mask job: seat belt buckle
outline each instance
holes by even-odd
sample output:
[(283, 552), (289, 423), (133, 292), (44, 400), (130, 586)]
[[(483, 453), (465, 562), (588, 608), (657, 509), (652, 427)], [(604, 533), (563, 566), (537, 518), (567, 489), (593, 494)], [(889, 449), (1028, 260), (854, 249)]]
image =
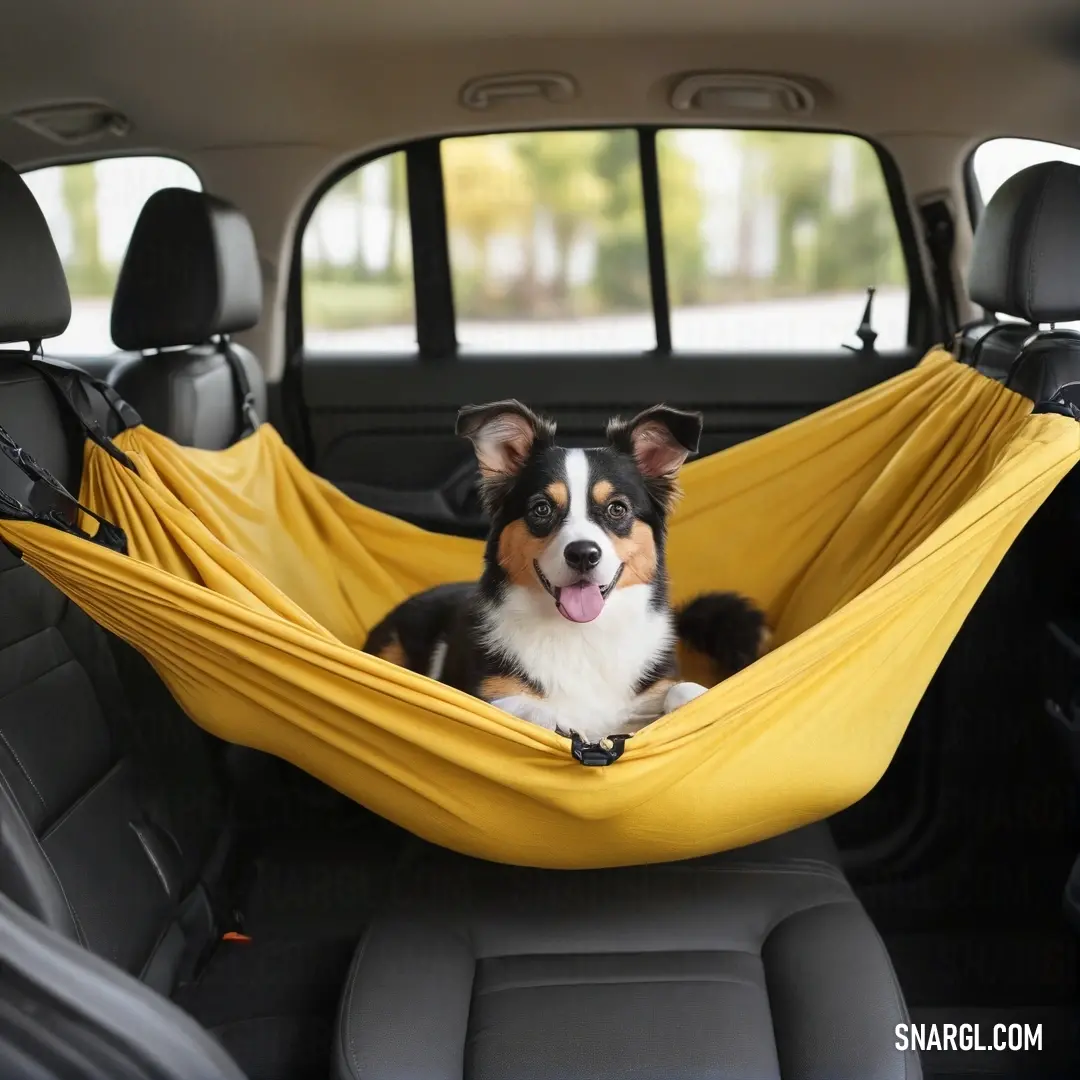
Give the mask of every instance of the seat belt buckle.
[(257, 429), (260, 425), (261, 421), (256, 410), (254, 394), (250, 392), (245, 395), (241, 405), (241, 412), (245, 425), (245, 430), (250, 433)]
[(624, 734), (612, 735), (595, 742), (587, 743), (576, 733), (571, 732), (571, 752), (574, 759), (583, 765), (591, 767), (602, 767), (611, 765), (621, 757), (624, 751), (626, 740), (631, 736)]

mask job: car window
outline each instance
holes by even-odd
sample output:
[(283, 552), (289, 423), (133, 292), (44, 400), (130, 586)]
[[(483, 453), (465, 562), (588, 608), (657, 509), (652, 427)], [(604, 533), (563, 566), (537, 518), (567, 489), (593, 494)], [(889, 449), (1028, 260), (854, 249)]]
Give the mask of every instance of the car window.
[(983, 143), (975, 149), (971, 159), (971, 170), (982, 205), (987, 204), (999, 187), (1011, 176), (1027, 167), (1049, 161), (1062, 161), (1080, 165), (1080, 150), (1057, 144), (1019, 138), (997, 138)]
[[(877, 289), (873, 319), (881, 351), (907, 348), (910, 310), (907, 263), (881, 161), (871, 144), (852, 135), (675, 128), (657, 133), (612, 129), (472, 135), (442, 139), (438, 144), (455, 336), (462, 354), (639, 354), (669, 347), (686, 355), (734, 352), (839, 352), (860, 322), (869, 286)], [(301, 241), (304, 346), (312, 352), (360, 356), (415, 355), (417, 335), (411, 244), (427, 245), (424, 235), (411, 236), (407, 176), (411, 159), (409, 147), (367, 162), (332, 185), (317, 203)], [(651, 219), (647, 189), (658, 193)]]
[(72, 317), (66, 333), (47, 342), (48, 353), (81, 357), (103, 356), (115, 351), (110, 332), (111, 305), (119, 270), (139, 213), (147, 199), (156, 191), (171, 186), (201, 191), (200, 179), (191, 167), (177, 159), (148, 156), (137, 156), (42, 168), (22, 174), (43, 212), (65, 269), (72, 300)]
[(448, 139), (441, 144), (450, 262), (460, 347), (502, 352), (593, 352), (644, 351), (656, 347), (652, 305), (637, 134), (625, 130), (545, 131)]
[(304, 231), (302, 243), (303, 303), (305, 346), (320, 351), (370, 352), (381, 354), (415, 352), (416, 345), (414, 287), (404, 151), (374, 159), (340, 179), (321, 198)]
[(814, 133), (713, 130), (661, 131), (658, 142), (661, 204), (671, 311), (672, 346), (677, 351), (834, 351), (851, 338), (871, 285), (876, 288), (873, 317), (878, 349), (901, 349), (907, 343), (909, 292), (904, 254), (878, 155), (866, 141), (852, 136)]

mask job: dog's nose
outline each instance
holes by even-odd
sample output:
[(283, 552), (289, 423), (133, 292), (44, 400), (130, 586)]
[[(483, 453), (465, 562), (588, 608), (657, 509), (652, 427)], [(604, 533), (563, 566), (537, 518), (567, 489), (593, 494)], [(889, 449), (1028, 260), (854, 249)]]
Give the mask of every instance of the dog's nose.
[(585, 572), (592, 569), (600, 562), (602, 555), (600, 547), (596, 542), (589, 540), (576, 540), (567, 544), (564, 550), (564, 558), (569, 567), (579, 572)]

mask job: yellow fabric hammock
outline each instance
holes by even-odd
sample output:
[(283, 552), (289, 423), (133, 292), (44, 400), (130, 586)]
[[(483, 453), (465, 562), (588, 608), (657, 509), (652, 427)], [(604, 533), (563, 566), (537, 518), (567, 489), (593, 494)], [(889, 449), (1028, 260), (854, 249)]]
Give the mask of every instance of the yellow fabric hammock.
[(687, 466), (668, 548), (674, 601), (716, 588), (741, 590), (767, 610), (778, 647), (755, 664), (629, 740), (622, 758), (607, 768), (585, 768), (571, 757), (568, 740), (513, 718), (486, 703), (359, 651), (368, 631), (393, 605), (428, 585), (480, 575), (481, 542), (433, 534), (357, 504), (303, 467), (269, 425), (224, 452), (189, 450), (140, 425), (117, 437), (135, 472), (88, 441), (81, 500), (128, 534), (127, 557), (40, 523), (0, 521), (0, 535), (92, 617), (145, 654), (193, 720), (224, 739), (278, 754), (385, 817), (438, 844), (492, 860), (555, 868), (624, 865), (689, 857), (737, 847), (825, 817), (858, 800), (880, 779), (937, 665), (990, 575), (1026, 521), (1080, 455), (1080, 424), (1062, 415), (1032, 413), (1032, 403), (935, 350), (912, 370), (812, 416)]

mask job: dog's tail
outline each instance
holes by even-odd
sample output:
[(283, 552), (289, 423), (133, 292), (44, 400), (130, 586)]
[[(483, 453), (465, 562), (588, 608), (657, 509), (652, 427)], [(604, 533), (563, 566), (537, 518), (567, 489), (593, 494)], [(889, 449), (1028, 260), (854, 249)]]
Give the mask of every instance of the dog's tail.
[(733, 592), (713, 592), (700, 595), (676, 611), (676, 629), (679, 640), (694, 651), (707, 657), (715, 667), (718, 679), (728, 678), (752, 663), (771, 648), (772, 635), (764, 613), (750, 600)]

